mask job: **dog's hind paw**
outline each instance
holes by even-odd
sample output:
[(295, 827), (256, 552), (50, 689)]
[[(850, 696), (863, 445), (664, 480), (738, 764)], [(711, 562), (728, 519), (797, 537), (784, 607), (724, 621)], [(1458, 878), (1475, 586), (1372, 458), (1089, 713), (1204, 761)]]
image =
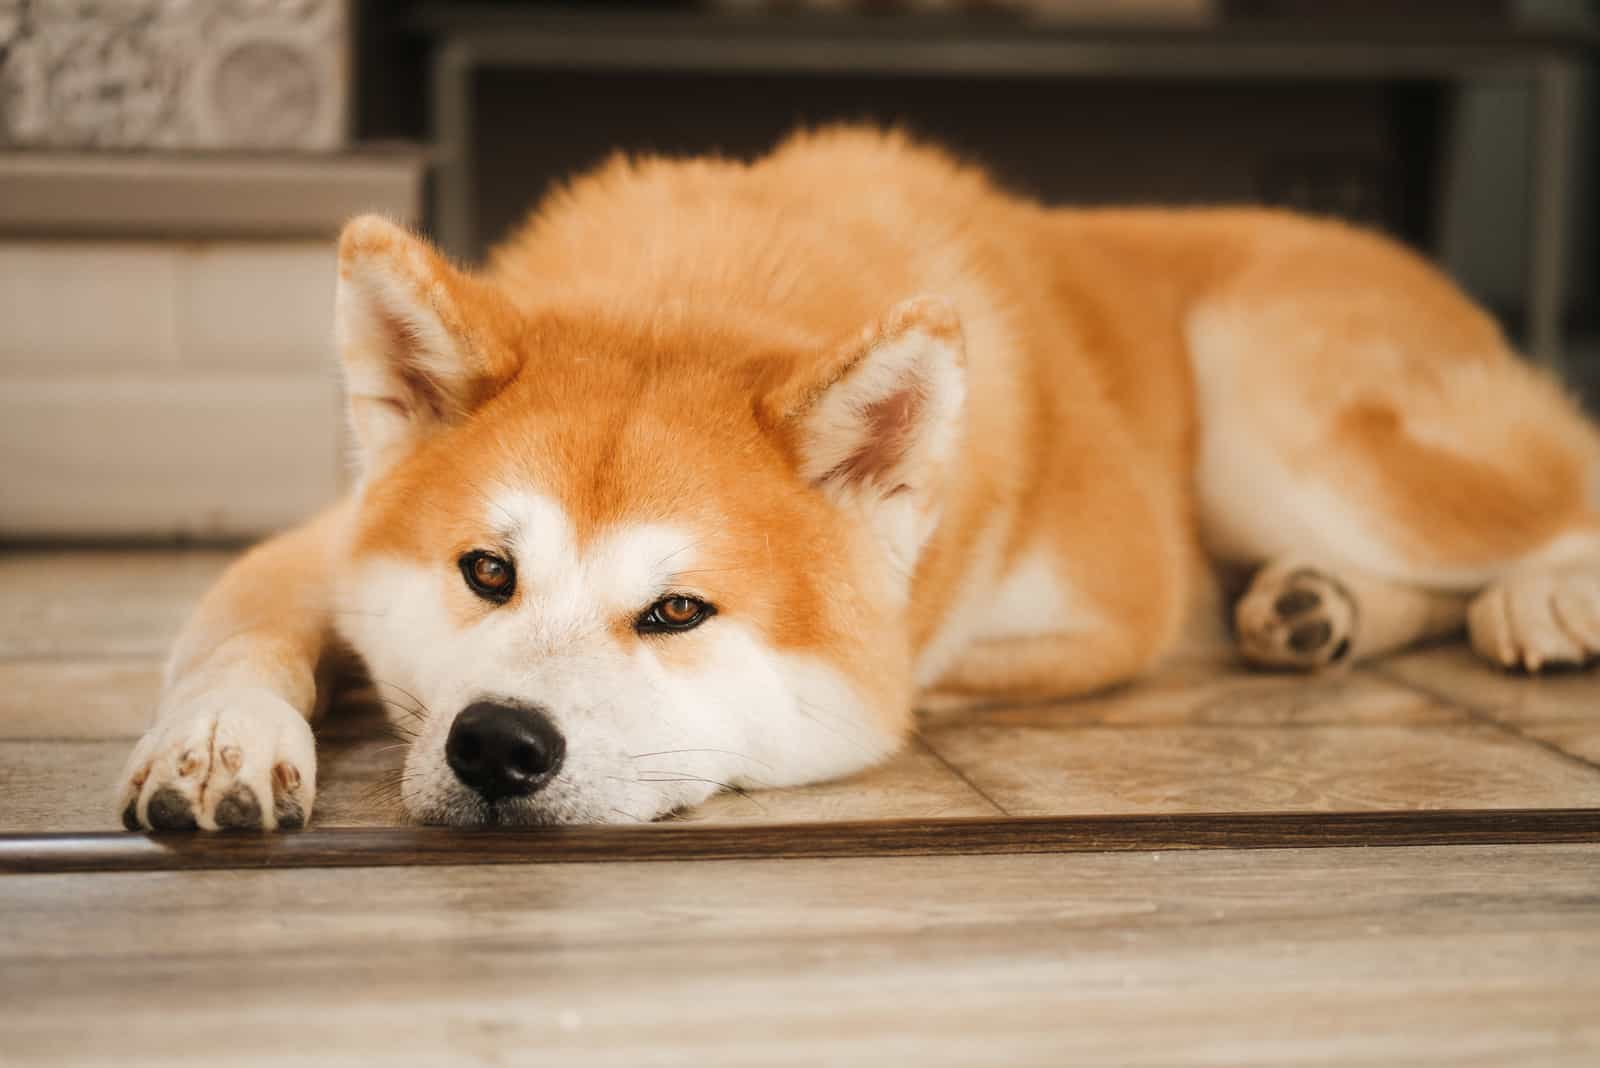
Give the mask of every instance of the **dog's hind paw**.
[(1600, 567), (1578, 567), (1535, 571), (1508, 576), (1485, 589), (1468, 608), (1468, 629), (1472, 647), (1480, 656), (1503, 667), (1537, 672), (1551, 666), (1577, 666), (1600, 657)]
[(249, 829), (287, 829), (302, 826), (310, 815), (315, 792), (315, 755), (311, 730), (305, 718), (281, 698), (261, 688), (210, 692), (163, 710), (156, 723), (137, 744), (118, 783), (117, 810), (126, 829), (167, 831)]
[(1355, 637), (1357, 610), (1353, 596), (1336, 578), (1317, 568), (1305, 566), (1271, 565), (1259, 572), (1234, 612), (1240, 650), (1246, 661), (1268, 668), (1310, 671), (1341, 665), (1348, 659)]

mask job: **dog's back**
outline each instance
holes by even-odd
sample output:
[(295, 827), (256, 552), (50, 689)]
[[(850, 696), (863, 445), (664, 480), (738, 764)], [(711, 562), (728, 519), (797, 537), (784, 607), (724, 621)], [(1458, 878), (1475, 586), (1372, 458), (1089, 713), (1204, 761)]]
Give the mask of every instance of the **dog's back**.
[[(530, 307), (588, 302), (619, 315), (712, 314), (821, 353), (894, 301), (922, 291), (947, 295), (960, 311), (969, 350), (965, 445), (943, 501), (943, 521), (919, 569), (915, 640), (924, 684), (948, 678), (960, 648), (997, 640), (981, 656), (990, 666), (961, 688), (1082, 689), (1129, 675), (1160, 657), (1206, 587), (1199, 545), (1232, 562), (1255, 566), (1287, 554), (1343, 560), (1390, 579), (1432, 582), (1484, 578), (1591, 521), (1596, 435), (1553, 386), (1513, 357), (1494, 323), (1418, 257), (1384, 239), (1340, 224), (1258, 209), (1054, 210), (1001, 192), (979, 171), (897, 134), (846, 128), (798, 136), (758, 162), (617, 160), (558, 194), (493, 258), (492, 273)], [(1016, 655), (1016, 640), (1070, 634), (1075, 655)]]

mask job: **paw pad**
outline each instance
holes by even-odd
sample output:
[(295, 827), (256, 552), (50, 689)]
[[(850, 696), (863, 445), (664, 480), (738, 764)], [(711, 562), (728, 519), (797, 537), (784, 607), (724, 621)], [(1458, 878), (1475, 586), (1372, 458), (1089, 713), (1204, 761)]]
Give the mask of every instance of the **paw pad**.
[(236, 786), (216, 804), (214, 818), (219, 828), (230, 829), (242, 829), (259, 828), (262, 823), (262, 812), (260, 804), (253, 791), (247, 786), (241, 784)]
[(147, 806), (147, 818), (153, 830), (197, 830), (198, 823), (188, 799), (176, 789), (165, 787), (156, 792), (150, 799)]
[(1305, 654), (1312, 654), (1319, 650), (1331, 640), (1333, 632), (1332, 625), (1325, 619), (1296, 625), (1290, 630), (1288, 644), (1294, 651)]
[(1273, 602), (1274, 611), (1282, 618), (1291, 619), (1319, 607), (1321, 603), (1321, 595), (1314, 590), (1308, 589), (1292, 589), (1279, 595)]
[(1338, 580), (1322, 571), (1310, 568), (1287, 569), (1269, 568), (1258, 575), (1250, 590), (1237, 606), (1236, 619), (1241, 650), (1249, 661), (1267, 667), (1313, 670), (1334, 666), (1345, 660), (1352, 649), (1356, 618), (1354, 599)]

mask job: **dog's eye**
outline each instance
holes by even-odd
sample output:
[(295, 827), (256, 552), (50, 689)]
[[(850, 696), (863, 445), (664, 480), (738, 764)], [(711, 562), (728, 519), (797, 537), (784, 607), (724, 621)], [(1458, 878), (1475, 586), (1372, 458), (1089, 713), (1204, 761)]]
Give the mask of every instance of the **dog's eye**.
[(663, 598), (651, 606), (637, 621), (636, 629), (640, 634), (685, 631), (694, 628), (716, 612), (713, 606), (692, 597), (676, 595)]
[(503, 603), (511, 597), (515, 587), (515, 570), (511, 562), (491, 553), (479, 550), (468, 553), (459, 558), (458, 564), (468, 586), (479, 596), (496, 603)]

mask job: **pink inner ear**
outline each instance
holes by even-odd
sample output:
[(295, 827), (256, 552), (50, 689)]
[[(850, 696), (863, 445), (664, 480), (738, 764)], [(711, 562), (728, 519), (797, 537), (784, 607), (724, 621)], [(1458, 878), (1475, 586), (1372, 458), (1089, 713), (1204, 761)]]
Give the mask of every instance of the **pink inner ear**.
[(415, 415), (420, 407), (437, 419), (443, 419), (446, 408), (446, 398), (438, 383), (423, 370), (416, 358), (422, 341), (415, 328), (402, 317), (383, 309), (376, 309), (375, 314), (384, 338), (385, 349), (391, 371), (399, 381), (406, 394), (401, 398), (385, 398), (386, 402), (402, 408), (407, 415)]
[(911, 447), (914, 428), (921, 415), (926, 399), (920, 383), (913, 383), (871, 403), (863, 409), (863, 439), (859, 447), (824, 476), (823, 481), (839, 480), (847, 484), (881, 483), (888, 493), (898, 493), (906, 487), (894, 476)]

